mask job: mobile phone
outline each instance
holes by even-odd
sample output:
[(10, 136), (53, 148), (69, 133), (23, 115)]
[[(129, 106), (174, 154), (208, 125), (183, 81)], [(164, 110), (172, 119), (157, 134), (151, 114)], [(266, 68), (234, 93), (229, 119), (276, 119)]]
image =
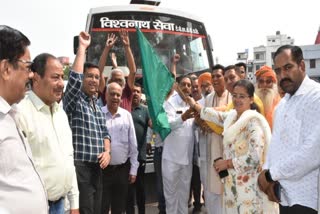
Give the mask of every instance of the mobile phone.
[[(220, 178), (223, 178), (228, 176), (229, 174), (227, 169), (223, 170), (218, 173)], [(223, 158), (221, 157), (218, 158), (213, 161), (215, 162), (219, 160)]]
[(276, 198), (280, 201), (281, 201), (281, 186), (279, 182), (275, 182), (275, 183), (274, 187), (273, 187)]

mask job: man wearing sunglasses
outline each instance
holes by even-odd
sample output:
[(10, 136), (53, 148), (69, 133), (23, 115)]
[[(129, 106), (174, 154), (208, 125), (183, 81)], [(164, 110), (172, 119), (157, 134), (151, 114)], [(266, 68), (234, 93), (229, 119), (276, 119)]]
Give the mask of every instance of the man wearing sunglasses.
[(17, 125), (18, 110), (15, 104), (19, 102), (24, 97), (29, 80), (34, 76), (30, 69), (30, 52), (28, 47), (30, 43), (29, 39), (19, 31), (10, 27), (4, 25), (0, 25), (0, 128), (1, 126), (0, 136), (0, 213), (8, 213), (12, 214), (27, 213), (36, 213), (43, 214), (48, 213), (46, 193), (38, 172), (35, 169), (31, 151), (24, 132), (19, 129)]

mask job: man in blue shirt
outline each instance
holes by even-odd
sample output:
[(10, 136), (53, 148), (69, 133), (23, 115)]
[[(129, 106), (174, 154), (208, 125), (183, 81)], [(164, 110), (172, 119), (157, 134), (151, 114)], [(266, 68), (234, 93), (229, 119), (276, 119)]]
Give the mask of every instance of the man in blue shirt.
[(70, 75), (63, 100), (64, 108), (67, 114), (72, 132), (75, 164), (79, 191), (80, 193), (80, 213), (91, 214), (95, 214), (100, 212), (101, 194), (102, 187), (101, 182), (102, 175), (101, 170), (108, 166), (110, 159), (110, 136), (107, 129), (102, 111), (96, 103), (96, 99), (95, 95), (99, 84), (100, 74), (98, 66), (91, 63), (84, 63), (85, 59), (85, 52), (91, 41), (89, 33), (81, 32), (79, 36), (79, 47)]

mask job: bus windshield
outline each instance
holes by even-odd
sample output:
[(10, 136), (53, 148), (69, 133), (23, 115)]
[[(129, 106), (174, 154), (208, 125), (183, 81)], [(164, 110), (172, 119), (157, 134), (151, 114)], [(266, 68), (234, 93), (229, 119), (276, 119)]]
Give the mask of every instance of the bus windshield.
[[(90, 22), (89, 31), (91, 35), (91, 45), (88, 50), (87, 56), (88, 60), (97, 63), (103, 50), (108, 33), (114, 33), (118, 36), (118, 40), (115, 44), (111, 52), (116, 54), (118, 66), (126, 68), (127, 64), (124, 49), (118, 34), (121, 28), (125, 28), (129, 30), (130, 45), (135, 59), (138, 75), (142, 71), (140, 55), (135, 29), (136, 25), (139, 27), (164, 64), (170, 69), (173, 55), (177, 53), (181, 56), (177, 66), (177, 76), (181, 75), (208, 70), (212, 62), (212, 58), (204, 25), (197, 21), (181, 17), (166, 14), (139, 12), (110, 12), (106, 13), (93, 14)], [(108, 57), (105, 69), (111, 69), (111, 57)]]

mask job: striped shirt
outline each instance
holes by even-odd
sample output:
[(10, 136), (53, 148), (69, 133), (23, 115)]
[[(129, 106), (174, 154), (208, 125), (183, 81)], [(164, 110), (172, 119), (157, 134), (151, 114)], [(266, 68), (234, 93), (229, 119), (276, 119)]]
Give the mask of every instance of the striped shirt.
[(95, 163), (99, 162), (97, 156), (104, 151), (104, 139), (111, 139), (107, 129), (105, 119), (100, 107), (96, 103), (96, 97), (91, 98), (84, 93), (81, 89), (82, 85), (83, 74), (81, 74), (71, 71), (70, 75), (64, 96), (63, 101), (64, 109), (68, 116), (70, 126), (72, 130), (72, 134), (74, 151), (74, 159), (78, 161), (86, 161)]

